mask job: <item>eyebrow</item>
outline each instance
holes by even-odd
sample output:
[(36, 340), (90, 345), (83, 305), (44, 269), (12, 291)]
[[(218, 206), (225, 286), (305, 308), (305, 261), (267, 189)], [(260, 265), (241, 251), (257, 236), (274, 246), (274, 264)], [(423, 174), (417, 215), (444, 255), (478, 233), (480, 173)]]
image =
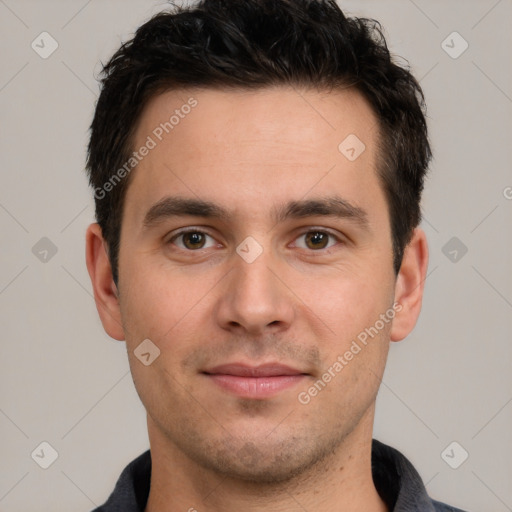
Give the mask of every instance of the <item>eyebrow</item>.
[[(354, 222), (363, 228), (368, 229), (369, 225), (367, 212), (361, 208), (338, 196), (331, 196), (305, 200), (293, 201), (274, 207), (271, 213), (271, 217), (276, 224), (289, 219), (297, 219), (317, 216), (347, 219)], [(144, 217), (143, 224), (143, 229), (148, 230), (165, 220), (174, 217), (191, 216), (229, 221), (233, 216), (232, 212), (213, 202), (194, 198), (186, 198), (178, 196), (166, 196), (150, 207)]]

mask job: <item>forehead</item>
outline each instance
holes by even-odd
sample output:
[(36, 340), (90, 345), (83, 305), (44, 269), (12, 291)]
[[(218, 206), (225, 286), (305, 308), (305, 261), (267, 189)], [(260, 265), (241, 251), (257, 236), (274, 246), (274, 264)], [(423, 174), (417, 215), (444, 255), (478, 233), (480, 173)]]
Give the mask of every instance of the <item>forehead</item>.
[(221, 202), (249, 210), (263, 207), (263, 201), (292, 199), (302, 198), (310, 191), (317, 193), (332, 191), (332, 187), (343, 185), (337, 192), (342, 196), (348, 194), (357, 200), (364, 190), (371, 192), (377, 184), (376, 168), (378, 123), (373, 111), (362, 95), (352, 89), (324, 92), (283, 87), (276, 87), (252, 91), (242, 90), (190, 89), (162, 93), (152, 98), (143, 111), (135, 134), (133, 147), (136, 151), (146, 145), (152, 147), (134, 169), (124, 206), (140, 219), (149, 206), (170, 193), (189, 197), (216, 198)]
[[(337, 89), (329, 92), (285, 86), (277, 86), (253, 90), (231, 89), (189, 89), (168, 91), (157, 95), (148, 102), (141, 115), (135, 137), (137, 142), (142, 142), (145, 136), (152, 133), (158, 138), (162, 128), (161, 136), (167, 140), (172, 138), (177, 144), (185, 138), (198, 140), (213, 139), (226, 145), (231, 141), (238, 141), (243, 137), (248, 142), (257, 138), (261, 144), (266, 138), (270, 142), (288, 142), (297, 151), (302, 148), (302, 144), (314, 145), (314, 149), (332, 151), (345, 133), (352, 133), (367, 139), (374, 130), (377, 120), (370, 105), (361, 94), (353, 88)], [(168, 131), (161, 125), (169, 122), (173, 126), (166, 125)], [(231, 130), (232, 126), (238, 127), (236, 133)]]

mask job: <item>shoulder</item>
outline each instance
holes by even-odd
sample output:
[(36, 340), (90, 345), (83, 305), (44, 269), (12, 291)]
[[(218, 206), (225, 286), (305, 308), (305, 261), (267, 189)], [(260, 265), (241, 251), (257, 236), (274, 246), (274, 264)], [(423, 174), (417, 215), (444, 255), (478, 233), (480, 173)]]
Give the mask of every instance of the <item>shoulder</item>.
[(467, 512), (460, 509), (432, 499), (432, 503), (436, 512)]
[(418, 472), (411, 463), (399, 450), (373, 439), (372, 450), (372, 471), (375, 487), (392, 512), (466, 512), (460, 509), (435, 500), (430, 497)]
[(127, 465), (122, 472), (116, 484), (114, 489), (106, 502), (91, 512), (140, 512), (144, 510), (146, 505), (149, 493), (151, 472), (151, 454), (149, 449)]

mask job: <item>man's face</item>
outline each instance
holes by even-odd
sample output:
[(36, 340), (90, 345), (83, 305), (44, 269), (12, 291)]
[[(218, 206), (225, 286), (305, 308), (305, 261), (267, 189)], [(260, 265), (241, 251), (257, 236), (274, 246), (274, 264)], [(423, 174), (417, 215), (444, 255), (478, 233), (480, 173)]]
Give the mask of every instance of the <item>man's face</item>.
[[(150, 431), (168, 446), (205, 467), (244, 479), (278, 481), (305, 470), (332, 453), (345, 438), (372, 427), (374, 403), (389, 347), (390, 322), (375, 323), (393, 307), (395, 286), (390, 223), (386, 201), (377, 173), (377, 120), (367, 103), (354, 90), (325, 93), (278, 88), (254, 92), (201, 90), (170, 92), (155, 97), (145, 108), (136, 132), (135, 150), (148, 143), (148, 135), (156, 144), (136, 167), (125, 199), (119, 258), (119, 283), (121, 315), (134, 382), (147, 412)], [(213, 203), (226, 212), (224, 217), (194, 214), (163, 216), (164, 207), (143, 221), (151, 207), (168, 196)], [(133, 352), (145, 338), (158, 347), (161, 355), (146, 367)], [(341, 215), (322, 215), (322, 210), (300, 208), (308, 200), (342, 205)], [(361, 333), (372, 326), (372, 335), (349, 360), (343, 357)], [(177, 108), (181, 114), (168, 133), (157, 128), (168, 120)], [(338, 147), (351, 133), (364, 143), (366, 149), (354, 160), (361, 148), (352, 136), (342, 153)], [(182, 108), (192, 96), (198, 103), (192, 108)], [(342, 370), (334, 363), (343, 359)], [(331, 378), (323, 377), (330, 367)]]

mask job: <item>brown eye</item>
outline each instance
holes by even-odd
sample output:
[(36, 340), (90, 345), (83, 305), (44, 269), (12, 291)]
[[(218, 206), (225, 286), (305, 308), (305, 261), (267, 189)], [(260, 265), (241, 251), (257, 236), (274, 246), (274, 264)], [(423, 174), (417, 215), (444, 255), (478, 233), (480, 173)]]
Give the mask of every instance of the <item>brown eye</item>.
[[(177, 234), (170, 239), (168, 243), (177, 245), (178, 247), (182, 249), (191, 251), (203, 249), (215, 246), (215, 240), (209, 235), (201, 231), (195, 230), (191, 230), (189, 231), (185, 231)], [(205, 244), (207, 244), (207, 240), (209, 238), (212, 240), (209, 246)]]
[(195, 232), (190, 232), (182, 235), (184, 245), (189, 249), (195, 249), (202, 248), (205, 241), (205, 237), (203, 233)]
[(335, 235), (329, 232), (320, 230), (313, 230), (305, 232), (296, 239), (305, 241), (297, 244), (297, 246), (303, 249), (307, 249), (317, 251), (331, 247), (340, 241)]
[(310, 232), (306, 234), (306, 244), (309, 248), (314, 249), (321, 249), (325, 248), (328, 242), (329, 235), (325, 233), (319, 232)]

